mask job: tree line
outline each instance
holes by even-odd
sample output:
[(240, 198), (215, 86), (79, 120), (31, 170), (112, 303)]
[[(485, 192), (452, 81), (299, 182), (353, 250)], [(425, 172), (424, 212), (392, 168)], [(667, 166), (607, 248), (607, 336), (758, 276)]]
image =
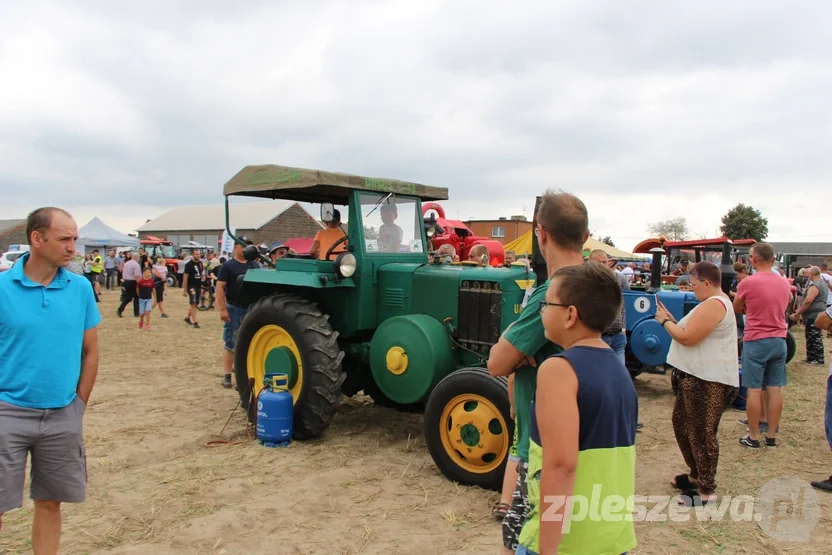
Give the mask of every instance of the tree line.
[[(762, 216), (761, 212), (751, 206), (741, 203), (731, 209), (722, 217), (720, 229), (722, 236), (732, 239), (753, 239), (757, 241), (764, 241), (768, 234), (768, 219)], [(648, 233), (654, 236), (664, 235), (669, 241), (680, 241), (692, 239), (705, 239), (707, 234), (703, 233), (696, 234), (691, 231), (684, 216), (655, 222), (648, 225)]]

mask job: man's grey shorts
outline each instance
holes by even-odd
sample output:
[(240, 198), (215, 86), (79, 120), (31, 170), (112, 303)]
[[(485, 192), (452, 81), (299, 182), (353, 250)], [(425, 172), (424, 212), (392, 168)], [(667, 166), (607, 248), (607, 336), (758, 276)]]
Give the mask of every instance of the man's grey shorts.
[(87, 477), (85, 447), (83, 441), (83, 416), (86, 406), (78, 396), (67, 406), (60, 409), (34, 409), (21, 407), (0, 401), (0, 513), (22, 507), (27, 460), (30, 453), (32, 458), (30, 497), (35, 500), (77, 503), (85, 500)]

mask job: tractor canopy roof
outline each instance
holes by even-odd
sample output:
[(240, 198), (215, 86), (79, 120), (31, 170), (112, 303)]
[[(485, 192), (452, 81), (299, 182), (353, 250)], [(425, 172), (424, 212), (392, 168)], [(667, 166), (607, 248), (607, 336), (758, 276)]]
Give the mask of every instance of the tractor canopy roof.
[(423, 200), (448, 200), (448, 188), (429, 186), (395, 179), (366, 177), (318, 170), (297, 168), (275, 165), (258, 165), (245, 167), (225, 184), (223, 193), (225, 196), (236, 195), (291, 200), (314, 203), (331, 202), (337, 204), (346, 204), (352, 190), (400, 194), (419, 197)]
[(634, 247), (633, 253), (649, 253), (651, 248), (678, 248), (712, 250), (721, 250), (723, 244), (727, 241), (731, 241), (734, 247), (748, 247), (756, 242), (754, 239), (731, 239), (724, 237), (712, 239), (703, 239), (683, 241), (667, 241), (660, 238), (651, 238), (643, 241)]

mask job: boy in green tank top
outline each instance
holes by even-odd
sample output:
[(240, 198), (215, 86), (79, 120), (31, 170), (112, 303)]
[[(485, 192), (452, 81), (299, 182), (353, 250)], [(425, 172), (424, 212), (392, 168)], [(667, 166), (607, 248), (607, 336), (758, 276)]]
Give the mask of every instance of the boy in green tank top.
[[(562, 349), (546, 339), (539, 309), (540, 302), (544, 299), (549, 282), (548, 280), (536, 288), (526, 302), (518, 319), (505, 330), (498, 343), (493, 346), (489, 354), (488, 367), (490, 374), (496, 376), (514, 375), (515, 434), (517, 439), (517, 453), (520, 461), (517, 465), (518, 478), (511, 504), (502, 521), (503, 555), (513, 554), (518, 546), (518, 537), (529, 513), (526, 472), (529, 460), (530, 407), (535, 395), (538, 364)], [(549, 275), (562, 267), (583, 264), (583, 245), (589, 236), (587, 209), (581, 200), (568, 193), (547, 191), (541, 199), (536, 216), (535, 234)]]

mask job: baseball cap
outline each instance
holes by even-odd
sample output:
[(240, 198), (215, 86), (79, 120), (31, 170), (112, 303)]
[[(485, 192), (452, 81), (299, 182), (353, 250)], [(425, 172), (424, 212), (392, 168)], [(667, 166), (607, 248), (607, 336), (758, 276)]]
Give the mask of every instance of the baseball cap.
[(253, 243), (247, 236), (243, 235), (239, 237), (238, 238), (238, 239), (247, 245), (253, 245)]

